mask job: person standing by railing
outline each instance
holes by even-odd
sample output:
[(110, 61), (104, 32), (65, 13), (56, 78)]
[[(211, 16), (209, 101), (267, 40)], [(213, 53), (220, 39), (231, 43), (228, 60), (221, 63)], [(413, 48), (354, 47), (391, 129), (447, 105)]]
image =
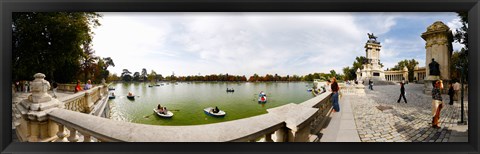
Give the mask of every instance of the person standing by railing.
[(334, 77), (330, 80), (332, 80), (332, 86), (331, 84), (332, 94), (333, 92), (332, 96), (333, 106), (334, 112), (338, 112), (340, 111), (339, 102), (339, 93), (340, 87), (339, 87), (335, 77)]

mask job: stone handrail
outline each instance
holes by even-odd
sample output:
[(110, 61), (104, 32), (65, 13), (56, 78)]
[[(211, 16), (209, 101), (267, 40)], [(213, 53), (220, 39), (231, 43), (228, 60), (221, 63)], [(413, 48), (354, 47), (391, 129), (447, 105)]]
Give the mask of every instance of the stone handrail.
[(344, 94), (347, 95), (364, 95), (365, 93), (365, 86), (361, 84), (353, 84), (349, 85), (340, 85), (340, 92), (343, 96)]
[(69, 110), (85, 113), (89, 113), (91, 111), (92, 107), (98, 100), (102, 99), (102, 96), (107, 96), (108, 90), (107, 86), (103, 85), (101, 86), (97, 86), (91, 89), (85, 91), (81, 91), (77, 93), (60, 98), (59, 101), (63, 102), (65, 106), (66, 109)]
[[(160, 126), (117, 121), (63, 109), (57, 109), (48, 113), (49, 119), (57, 123), (58, 125), (57, 141), (65, 142), (66, 141), (74, 142), (81, 141), (88, 142), (92, 141), (92, 137), (98, 141), (107, 142), (240, 142), (249, 141), (254, 142), (261, 138), (267, 142), (305, 142), (309, 140), (308, 135), (313, 132), (318, 131), (318, 125), (324, 122), (331, 108), (330, 97), (331, 93), (324, 93), (311, 99), (299, 104), (292, 103), (274, 108), (268, 109), (268, 113), (252, 117), (231, 121), (211, 124), (188, 126)], [(83, 134), (83, 139), (79, 139), (77, 133)], [(66, 133), (65, 126), (68, 130), (69, 134)]]
[[(76, 84), (58, 84), (57, 86), (57, 90), (63, 91), (74, 92), (75, 90)], [(101, 86), (101, 83), (100, 85), (92, 84), (92, 88), (99, 86)], [(85, 84), (81, 84), (82, 89), (84, 88)]]

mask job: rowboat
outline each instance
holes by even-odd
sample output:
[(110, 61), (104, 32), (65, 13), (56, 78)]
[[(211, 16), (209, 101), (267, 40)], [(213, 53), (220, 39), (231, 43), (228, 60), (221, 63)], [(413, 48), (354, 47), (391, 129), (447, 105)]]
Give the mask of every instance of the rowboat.
[(134, 100), (135, 98), (135, 96), (127, 96), (128, 99)]
[(265, 96), (261, 97), (259, 97), (258, 102), (261, 103), (266, 103), (267, 101), (267, 97)]
[(169, 112), (168, 110), (166, 114), (158, 112), (158, 110), (154, 108), (155, 109), (153, 109), (156, 114), (161, 117), (165, 118), (169, 118), (173, 117), (174, 114), (170, 111)]
[(212, 110), (215, 108), (211, 107), (206, 108), (204, 110), (205, 114), (212, 116), (218, 117), (222, 117), (226, 115), (226, 112), (225, 112), (221, 110), (217, 113), (213, 113)]

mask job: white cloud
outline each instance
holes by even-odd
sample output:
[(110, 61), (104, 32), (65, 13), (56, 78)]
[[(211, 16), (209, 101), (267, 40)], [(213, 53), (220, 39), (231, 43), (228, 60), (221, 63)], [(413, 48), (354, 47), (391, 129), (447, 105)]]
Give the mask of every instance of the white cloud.
[(294, 74), (302, 75), (315, 72), (327, 72), (332, 69), (341, 72), (342, 67), (350, 66), (357, 56), (365, 56), (364, 44), (368, 38), (366, 34), (373, 32), (384, 39), (381, 56), (382, 63), (390, 65), (396, 63), (392, 61), (399, 53), (413, 51), (417, 48), (424, 49), (414, 43), (420, 40), (404, 41), (386, 36), (397, 23), (398, 16), (385, 13), (245, 13), (105, 13), (101, 20), (102, 26), (95, 29), (94, 48), (101, 57), (111, 56), (117, 66), (111, 69), (114, 73), (119, 73), (125, 68), (133, 72), (146, 68), (149, 72), (152, 68), (158, 73), (169, 76), (174, 70), (177, 75), (213, 74), (227, 73), (250, 76), (254, 73), (262, 74), (273, 74), (277, 73), (281, 75)]

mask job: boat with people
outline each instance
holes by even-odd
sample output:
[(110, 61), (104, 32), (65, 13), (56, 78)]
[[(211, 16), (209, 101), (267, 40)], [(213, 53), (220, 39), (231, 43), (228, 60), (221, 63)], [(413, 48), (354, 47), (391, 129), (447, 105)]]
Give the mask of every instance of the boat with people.
[(226, 112), (223, 111), (218, 109), (218, 107), (212, 108), (214, 107), (208, 107), (204, 109), (204, 113), (211, 116), (218, 117), (222, 117), (226, 115)]
[(128, 99), (134, 100), (135, 99), (135, 95), (133, 95), (130, 91), (127, 96)]
[(261, 96), (263, 97), (259, 97), (258, 102), (261, 103), (266, 103), (267, 101), (267, 97), (265, 96)]
[(228, 89), (228, 87), (226, 91), (227, 93), (230, 92), (234, 92), (234, 91), (233, 87), (232, 89)]
[(159, 116), (165, 118), (169, 118), (173, 117), (174, 113), (173, 115), (173, 112), (167, 110), (166, 113), (161, 111), (162, 110), (156, 109), (154, 107), (153, 111)]
[(113, 92), (109, 95), (109, 99), (115, 99), (115, 94)]
[(261, 103), (266, 103), (267, 101), (267, 96), (266, 95), (262, 90), (259, 95), (258, 102)]
[(115, 88), (113, 87), (109, 87), (108, 90), (110, 91), (111, 90), (115, 90)]

